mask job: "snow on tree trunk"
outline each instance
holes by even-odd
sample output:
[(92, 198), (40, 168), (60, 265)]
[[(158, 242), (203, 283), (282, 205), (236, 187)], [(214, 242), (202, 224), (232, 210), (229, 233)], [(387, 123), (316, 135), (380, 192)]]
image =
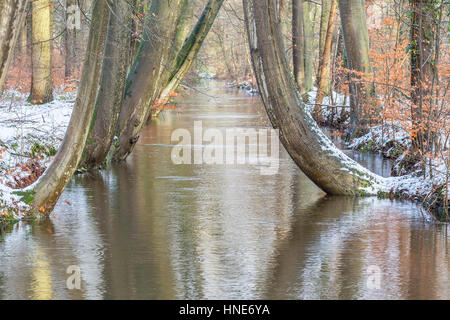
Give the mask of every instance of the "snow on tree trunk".
[(248, 36), (254, 71), (256, 76), (263, 101), (269, 117), (274, 127), (280, 129), (280, 140), (292, 158), (303, 172), (317, 185), (327, 193), (335, 195), (374, 195), (384, 188), (385, 179), (371, 172), (352, 160), (339, 150), (332, 143), (321, 130), (305, 108), (294, 80), (290, 76), (282, 45), (281, 33), (276, 22), (276, 13), (275, 2), (270, 0), (244, 0), (244, 7)]
[(94, 110), (100, 78), (103, 57), (105, 45), (106, 34), (110, 13), (107, 1), (96, 1), (94, 6), (88, 42), (79, 90), (68, 128), (60, 148), (53, 161), (42, 176), (32, 185), (28, 187), (25, 191), (31, 194), (32, 202), (32, 206), (34, 210), (38, 210), (47, 214), (52, 210), (63, 190), (77, 168), (79, 162), (83, 152)]

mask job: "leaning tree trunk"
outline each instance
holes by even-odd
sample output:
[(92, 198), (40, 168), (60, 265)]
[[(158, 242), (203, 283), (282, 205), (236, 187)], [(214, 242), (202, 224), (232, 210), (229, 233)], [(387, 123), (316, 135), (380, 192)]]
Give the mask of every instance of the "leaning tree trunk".
[(95, 112), (94, 122), (91, 128), (84, 153), (83, 166), (90, 169), (99, 167), (105, 160), (112, 144), (122, 104), (129, 60), (131, 37), (130, 31), (127, 27), (131, 22), (132, 9), (126, 0), (113, 0), (111, 10), (115, 13), (110, 15), (110, 20), (107, 35), (105, 54), (102, 70), (102, 75)]
[(113, 151), (113, 160), (118, 161), (125, 160), (127, 156), (131, 153), (139, 137), (142, 128), (149, 116), (152, 107), (156, 99), (159, 95), (161, 88), (165, 83), (162, 78), (163, 71), (169, 64), (171, 43), (176, 30), (176, 20), (179, 15), (181, 7), (181, 0), (153, 0), (150, 11), (149, 18), (147, 25), (148, 29), (144, 33), (144, 40), (139, 49), (134, 63), (128, 76), (124, 99), (119, 118), (118, 131), (118, 140)]
[(188, 38), (186, 40), (183, 46), (179, 52), (176, 59), (174, 68), (170, 75), (167, 83), (160, 96), (163, 98), (167, 97), (171, 91), (175, 90), (180, 83), (189, 71), (203, 43), (211, 28), (224, 1), (225, 0), (209, 0), (202, 14)]
[(46, 103), (53, 100), (53, 85), (51, 69), (52, 67), (51, 51), (52, 27), (53, 22), (52, 11), (52, 5), (50, 0), (34, 0), (32, 3), (32, 69), (31, 92), (28, 100), (34, 104), (39, 104)]
[(76, 169), (83, 152), (94, 110), (100, 78), (102, 62), (104, 51), (106, 34), (109, 18), (109, 9), (107, 1), (102, 0), (95, 2), (92, 17), (86, 56), (84, 62), (81, 80), (77, 97), (68, 128), (61, 146), (53, 161), (44, 174), (37, 182), (27, 188), (33, 199), (32, 204), (33, 210), (38, 210), (47, 214), (52, 210), (63, 190), (72, 176)]
[[(339, 0), (340, 15), (347, 57), (347, 68), (356, 72), (368, 74), (372, 72), (369, 56), (369, 42), (367, 25), (366, 20), (366, 13), (364, 4), (365, 0)], [(368, 121), (364, 121), (362, 107), (369, 103), (369, 97), (374, 88), (369, 84), (362, 85), (358, 80), (359, 76), (353, 75), (355, 81), (351, 81), (349, 85), (350, 90), (351, 118), (351, 124), (353, 133), (361, 128)]]
[(269, 117), (274, 127), (280, 129), (280, 140), (292, 158), (300, 168), (310, 179), (327, 193), (337, 195), (374, 195), (383, 187), (384, 179), (361, 166), (337, 149), (321, 130), (311, 116), (306, 110), (300, 96), (296, 85), (290, 76), (282, 45), (281, 33), (277, 24), (275, 2), (271, 0), (244, 0), (245, 15), (253, 66), (263, 101)]
[[(323, 51), (322, 55), (321, 64), (319, 70), (319, 76), (318, 89), (317, 94), (316, 103), (321, 104), (325, 96), (330, 94), (331, 74), (331, 57), (332, 41), (334, 30), (337, 5), (337, 0), (332, 0), (331, 6), (329, 12), (328, 10), (329, 15), (328, 19), (326, 37)], [(318, 115), (317, 111), (322, 109), (319, 105), (317, 105), (318, 109), (316, 107), (316, 119), (320, 121), (320, 110)]]
[(11, 57), (21, 28), (24, 20), (26, 10), (29, 0), (1, 0), (0, 3), (0, 90), (2, 90)]

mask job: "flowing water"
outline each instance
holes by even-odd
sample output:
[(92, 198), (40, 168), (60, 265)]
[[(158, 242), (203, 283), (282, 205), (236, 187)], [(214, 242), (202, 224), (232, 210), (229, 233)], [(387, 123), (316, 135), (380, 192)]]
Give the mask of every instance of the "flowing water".
[[(76, 176), (67, 187), (50, 220), (39, 224), (16, 223), (13, 229), (0, 237), (0, 299), (41, 299), (47, 298), (70, 299), (368, 299), (450, 299), (450, 240), (447, 226), (426, 222), (417, 205), (410, 202), (325, 196), (296, 166), (281, 146), (278, 175), (263, 176), (255, 165), (173, 165), (170, 156), (172, 148), (171, 135), (175, 128), (193, 129), (194, 121), (203, 120), (203, 128), (264, 128), (270, 126), (259, 98), (226, 89), (219, 83), (212, 87), (199, 88), (188, 96), (178, 99), (185, 109), (168, 111), (145, 129), (134, 152), (125, 164), (117, 165), (99, 174)], [(348, 152), (371, 170), (384, 175), (389, 175), (390, 164), (377, 155)], [(81, 272), (81, 288), (69, 290), (66, 281), (78, 267)]]

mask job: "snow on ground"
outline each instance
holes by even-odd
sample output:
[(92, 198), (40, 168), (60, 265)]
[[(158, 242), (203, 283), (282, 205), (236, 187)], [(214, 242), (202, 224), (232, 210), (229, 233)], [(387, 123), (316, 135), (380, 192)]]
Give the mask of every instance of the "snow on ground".
[[(432, 164), (434, 173), (430, 175), (429, 168), (427, 168), (425, 175), (419, 170), (403, 176), (384, 179), (383, 185), (379, 187), (382, 192), (406, 195), (413, 199), (422, 199), (435, 190), (436, 187), (441, 186), (447, 182), (446, 173), (447, 169), (445, 163), (442, 159), (435, 159)], [(409, 149), (411, 145), (410, 136), (408, 132), (402, 129), (400, 123), (382, 125), (372, 127), (367, 134), (354, 139), (347, 144), (347, 148), (372, 151), (382, 151), (383, 155), (387, 157), (402, 159), (404, 151)], [(336, 92), (332, 92), (332, 97), (324, 97), (322, 104), (322, 114), (324, 118), (329, 119), (332, 114), (335, 122), (342, 112), (349, 112), (350, 98)], [(315, 87), (314, 90), (308, 93), (308, 101), (307, 108), (311, 113), (314, 108), (317, 91)], [(332, 108), (326, 107), (330, 105), (347, 106), (336, 108), (335, 114), (332, 113)]]
[[(16, 91), (6, 90), (0, 98), (0, 216), (5, 212), (3, 208), (17, 207), (20, 196), (12, 194), (14, 190), (10, 187), (17, 183), (17, 179), (24, 179), (31, 174), (29, 165), (32, 157), (38, 162), (37, 166), (46, 169), (63, 138), (69, 121), (76, 96), (76, 92), (65, 93), (62, 91), (56, 92), (54, 101), (40, 105), (32, 105), (25, 101), (27, 96)], [(437, 186), (446, 182), (446, 169), (445, 164), (435, 163), (436, 168), (433, 179), (425, 178), (414, 173), (405, 176), (388, 178), (383, 180), (383, 186), (378, 186), (381, 190), (387, 192), (391, 191), (406, 194), (412, 197), (423, 198)], [(378, 126), (371, 129), (368, 134), (354, 140), (348, 146), (359, 149), (373, 142), (381, 150), (388, 146), (392, 149), (399, 145), (407, 148), (410, 144), (408, 133), (393, 126), (389, 127)], [(333, 91), (333, 98), (324, 97), (323, 105), (332, 105), (349, 106), (349, 98)], [(308, 110), (313, 110), (316, 94), (315, 90), (308, 94), (309, 98)], [(331, 114), (331, 108), (322, 106), (323, 116), (328, 118)], [(340, 113), (349, 110), (348, 108), (336, 108), (335, 117), (339, 117)]]
[(57, 150), (63, 138), (69, 121), (76, 96), (75, 92), (65, 93), (61, 91), (55, 93), (55, 98), (52, 102), (40, 105), (32, 105), (26, 101), (28, 95), (12, 90), (5, 90), (0, 98), (0, 209), (14, 207), (20, 197), (11, 193), (11, 186), (17, 185), (17, 181), (26, 180), (38, 170), (43, 170), (47, 167)]

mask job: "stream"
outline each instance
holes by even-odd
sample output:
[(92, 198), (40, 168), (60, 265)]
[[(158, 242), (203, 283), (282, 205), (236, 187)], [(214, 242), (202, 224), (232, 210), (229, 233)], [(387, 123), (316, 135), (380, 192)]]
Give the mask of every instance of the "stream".
[[(38, 224), (21, 222), (13, 226), (12, 230), (0, 236), (0, 299), (450, 299), (450, 239), (447, 226), (428, 222), (423, 216), (418, 205), (411, 202), (372, 198), (326, 197), (297, 167), (280, 144), (278, 174), (262, 175), (259, 167), (252, 164), (230, 165), (175, 165), (171, 160), (172, 145), (171, 136), (175, 129), (184, 128), (193, 132), (194, 121), (202, 121), (203, 128), (270, 128), (260, 97), (252, 97), (216, 82), (208, 82), (177, 99), (183, 109), (167, 110), (144, 129), (138, 144), (126, 163), (113, 165), (100, 173), (75, 176), (66, 188), (49, 220)], [(345, 150), (347, 154), (374, 172), (388, 177), (391, 164), (379, 155)], [(78, 267), (81, 273), (81, 289), (67, 287), (67, 280)]]

